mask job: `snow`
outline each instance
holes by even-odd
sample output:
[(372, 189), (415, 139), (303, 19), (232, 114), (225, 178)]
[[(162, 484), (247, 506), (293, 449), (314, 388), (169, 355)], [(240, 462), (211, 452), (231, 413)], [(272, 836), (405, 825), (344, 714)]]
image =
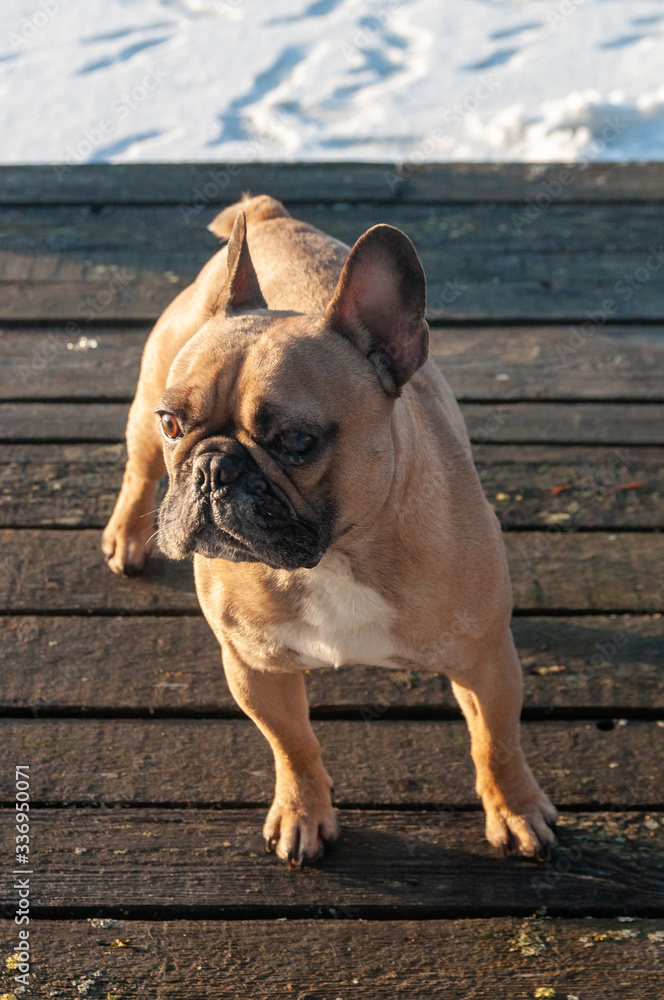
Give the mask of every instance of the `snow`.
[(397, 162), (450, 161), (551, 161), (664, 159), (664, 0), (262, 0), (3, 0), (3, 29), (0, 38), (0, 161), (5, 162), (87, 162), (299, 160), (367, 160)]

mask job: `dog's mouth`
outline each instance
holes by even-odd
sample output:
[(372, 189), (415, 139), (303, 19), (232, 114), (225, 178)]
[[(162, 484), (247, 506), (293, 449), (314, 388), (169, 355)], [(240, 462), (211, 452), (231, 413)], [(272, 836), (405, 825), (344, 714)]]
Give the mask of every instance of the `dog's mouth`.
[[(263, 530), (277, 530), (287, 528), (290, 522), (297, 516), (288, 500), (277, 487), (264, 480), (259, 480), (252, 483), (244, 495), (254, 501), (253, 526)], [(229, 513), (232, 509), (233, 497), (230, 489), (226, 487), (214, 491), (202, 499), (202, 510), (205, 520), (232, 535), (235, 533), (229, 528)]]
[(204, 492), (197, 486), (195, 476), (189, 474), (184, 488), (171, 485), (159, 513), (159, 544), (167, 556), (180, 559), (194, 554), (236, 562), (258, 562), (280, 569), (311, 568), (318, 564), (329, 544), (329, 525), (324, 517), (317, 523), (299, 516), (288, 499), (277, 485), (253, 474)]
[[(192, 539), (192, 552), (214, 558), (224, 558), (233, 561), (260, 561), (276, 568), (311, 568), (319, 562), (326, 548), (321, 543), (320, 532), (314, 527), (292, 516), (286, 505), (273, 495), (265, 495), (256, 509), (247, 516), (238, 512), (227, 496), (211, 497), (203, 506), (203, 522)], [(241, 502), (237, 506), (247, 506)]]

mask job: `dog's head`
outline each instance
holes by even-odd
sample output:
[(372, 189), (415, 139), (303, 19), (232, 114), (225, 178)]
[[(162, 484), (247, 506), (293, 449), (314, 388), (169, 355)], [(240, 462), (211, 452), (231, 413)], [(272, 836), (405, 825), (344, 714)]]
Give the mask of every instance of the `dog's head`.
[(228, 278), (216, 301), (210, 303), (210, 319), (182, 350), (172, 366), (158, 413), (170, 483), (159, 516), (159, 546), (173, 559), (194, 553), (238, 562), (252, 561), (283, 569), (315, 566), (333, 541), (356, 526), (370, 522), (389, 494), (396, 460), (391, 411), (402, 387), (427, 358), (428, 328), (424, 318), (426, 279), (412, 243), (399, 230), (383, 225), (370, 229), (352, 248), (332, 300), (323, 317), (267, 310), (247, 247), (244, 215), (239, 213), (228, 246)]

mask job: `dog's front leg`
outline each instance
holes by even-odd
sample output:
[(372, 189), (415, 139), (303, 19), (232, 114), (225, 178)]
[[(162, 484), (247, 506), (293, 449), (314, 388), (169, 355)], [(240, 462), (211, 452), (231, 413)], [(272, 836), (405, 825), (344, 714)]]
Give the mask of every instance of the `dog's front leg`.
[(313, 861), (322, 855), (326, 844), (333, 842), (338, 835), (338, 826), (331, 800), (332, 782), (323, 765), (319, 745), (310, 722), (303, 674), (259, 670), (246, 665), (237, 652), (224, 643), (223, 648), (224, 668), (230, 689), (237, 703), (256, 724), (269, 742), (274, 755), (276, 771), (275, 796), (263, 829), (267, 849), (286, 862), (303, 865)]
[(110, 569), (119, 574), (134, 573), (141, 570), (146, 560), (149, 544), (154, 534), (156, 488), (159, 480), (166, 470), (156, 410), (167, 382), (170, 366), (180, 349), (198, 328), (196, 312), (191, 316), (186, 312), (185, 303), (191, 299), (191, 289), (187, 289), (178, 296), (158, 321), (146, 342), (136, 394), (130, 410), (126, 433), (128, 457), (121, 490), (112, 515), (103, 533), (102, 549)]
[(154, 533), (156, 488), (159, 480), (165, 471), (161, 439), (156, 426), (155, 405), (153, 398), (137, 395), (130, 412), (127, 433), (128, 460), (125, 469), (122, 486), (112, 515), (104, 531), (102, 539), (102, 550), (112, 571), (119, 574), (128, 574), (140, 571), (144, 565), (149, 543)]
[(519, 738), (519, 719), (522, 701), (522, 672), (509, 628), (500, 643), (485, 657), (481, 657), (467, 677), (457, 673), (452, 682), (453, 690), (467, 721), (471, 737), (471, 751), (477, 774), (477, 792), (481, 796), (486, 815), (486, 836), (490, 843), (503, 849), (506, 854), (514, 853), (545, 858), (555, 843), (555, 835), (552, 827), (557, 818), (557, 811), (537, 783), (524, 757)]

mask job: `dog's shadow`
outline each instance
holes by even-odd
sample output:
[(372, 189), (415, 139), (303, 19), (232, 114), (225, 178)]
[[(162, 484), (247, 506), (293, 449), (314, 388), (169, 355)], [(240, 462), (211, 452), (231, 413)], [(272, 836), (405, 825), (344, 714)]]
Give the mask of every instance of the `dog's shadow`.
[(403, 832), (398, 832), (400, 814), (392, 814), (385, 823), (360, 812), (343, 816), (340, 839), (316, 866), (304, 870), (314, 879), (316, 896), (330, 897), (331, 916), (370, 916), (374, 908), (394, 907), (400, 916), (425, 915), (531, 913), (544, 907), (550, 912), (571, 913), (605, 912), (607, 908), (631, 913), (661, 905), (664, 894), (664, 844), (637, 837), (627, 845), (617, 841), (609, 824), (608, 832), (601, 827), (606, 814), (597, 814), (592, 821), (572, 819), (559, 833), (559, 843), (549, 859), (542, 861), (517, 857), (506, 858), (483, 840), (481, 814), (471, 812), (442, 817), (433, 814), (417, 813), (420, 823), (413, 823), (413, 816), (403, 817)]
[[(136, 578), (147, 585), (160, 588), (160, 590), (195, 595), (195, 586), (192, 563), (189, 559), (180, 562), (168, 559), (157, 551), (152, 553), (141, 573)], [(192, 602), (194, 608), (197, 604)]]

